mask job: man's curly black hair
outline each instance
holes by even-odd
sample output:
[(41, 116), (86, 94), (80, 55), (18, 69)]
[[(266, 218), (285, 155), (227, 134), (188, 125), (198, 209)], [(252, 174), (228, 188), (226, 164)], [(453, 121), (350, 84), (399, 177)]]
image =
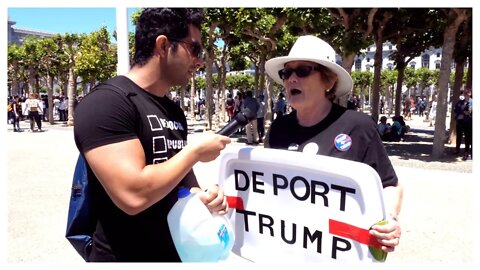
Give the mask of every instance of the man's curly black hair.
[(135, 43), (135, 52), (133, 61), (135, 65), (143, 66), (153, 54), (156, 38), (160, 35), (164, 35), (170, 38), (179, 39), (185, 38), (188, 34), (188, 26), (193, 25), (201, 29), (201, 24), (204, 19), (204, 17), (202, 9), (194, 8), (147, 8), (142, 11), (136, 24)]

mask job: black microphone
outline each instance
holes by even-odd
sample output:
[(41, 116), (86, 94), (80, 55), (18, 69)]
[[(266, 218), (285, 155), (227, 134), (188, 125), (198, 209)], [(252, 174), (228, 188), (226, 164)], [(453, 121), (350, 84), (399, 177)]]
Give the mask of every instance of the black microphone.
[(252, 112), (247, 108), (245, 108), (234, 116), (232, 120), (229, 123), (216, 133), (220, 135), (229, 136), (233, 134), (240, 128), (246, 125), (249, 121), (253, 120), (256, 116), (256, 114)]

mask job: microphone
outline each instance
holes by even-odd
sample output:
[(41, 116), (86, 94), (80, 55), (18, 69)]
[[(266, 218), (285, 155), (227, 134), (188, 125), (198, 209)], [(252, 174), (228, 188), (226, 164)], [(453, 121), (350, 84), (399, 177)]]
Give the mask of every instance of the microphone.
[(229, 123), (216, 133), (220, 135), (229, 136), (235, 133), (235, 131), (244, 126), (250, 121), (254, 119), (257, 115), (251, 111), (247, 108), (245, 108), (234, 116), (234, 117)]

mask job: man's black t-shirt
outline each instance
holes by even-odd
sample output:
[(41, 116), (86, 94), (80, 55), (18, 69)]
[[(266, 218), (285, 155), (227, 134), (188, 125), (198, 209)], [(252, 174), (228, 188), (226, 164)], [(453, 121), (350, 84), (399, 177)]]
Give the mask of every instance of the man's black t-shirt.
[[(123, 76), (112, 78), (120, 81), (124, 89), (131, 93), (128, 97), (120, 91), (115, 91), (102, 86), (98, 87), (84, 98), (76, 108), (74, 132), (76, 145), (82, 154), (86, 151), (101, 146), (132, 139), (139, 139), (143, 147), (147, 165), (164, 162), (176, 154), (185, 146), (188, 132), (187, 122), (182, 110), (172, 101), (167, 97), (160, 97), (152, 95), (139, 87), (134, 82)], [(169, 193), (166, 197), (139, 214), (132, 216), (125, 213), (114, 204), (89, 167), (88, 172), (92, 202), (98, 220), (94, 237), (94, 244), (90, 258), (93, 261), (107, 261), (176, 262), (180, 261), (169, 232), (167, 220), (167, 214), (177, 199), (176, 189)], [(189, 178), (191, 183), (196, 183), (195, 175), (191, 171), (182, 182)], [(115, 165), (115, 160), (111, 160), (112, 169)]]
[(341, 158), (364, 163), (370, 166), (377, 171), (382, 181), (383, 187), (397, 185), (398, 179), (377, 131), (375, 123), (372, 118), (363, 113), (347, 109), (336, 104), (333, 104), (332, 109), (325, 119), (313, 126), (309, 127), (304, 127), (299, 125), (295, 111), (283, 117), (275, 119), (270, 128), (266, 137), (265, 147), (280, 149), (285, 149), (303, 152), (315, 152), (316, 154)]

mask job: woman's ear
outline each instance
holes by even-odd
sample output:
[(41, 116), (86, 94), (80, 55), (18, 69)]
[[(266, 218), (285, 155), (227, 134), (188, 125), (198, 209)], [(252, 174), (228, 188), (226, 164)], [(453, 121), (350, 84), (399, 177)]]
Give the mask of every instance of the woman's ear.
[(332, 72), (331, 76), (329, 76), (327, 84), (327, 89), (332, 89), (337, 81), (338, 79), (338, 78), (337, 74), (336, 74)]

